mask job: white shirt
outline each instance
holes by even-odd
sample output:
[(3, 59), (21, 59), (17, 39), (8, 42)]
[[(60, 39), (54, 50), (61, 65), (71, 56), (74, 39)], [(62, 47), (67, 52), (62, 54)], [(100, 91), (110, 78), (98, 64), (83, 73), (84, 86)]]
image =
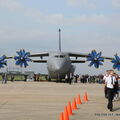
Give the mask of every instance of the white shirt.
[(108, 76), (104, 76), (103, 79), (105, 81), (107, 77)]
[(103, 79), (105, 82), (106, 79), (109, 75), (107, 73), (106, 75), (104, 75)]
[(68, 76), (66, 74), (65, 79), (68, 79)]
[[(116, 79), (114, 76), (109, 75), (109, 76), (105, 78), (105, 83), (107, 84), (107, 88), (114, 88), (114, 86)], [(112, 78), (113, 80), (113, 85), (112, 82)]]

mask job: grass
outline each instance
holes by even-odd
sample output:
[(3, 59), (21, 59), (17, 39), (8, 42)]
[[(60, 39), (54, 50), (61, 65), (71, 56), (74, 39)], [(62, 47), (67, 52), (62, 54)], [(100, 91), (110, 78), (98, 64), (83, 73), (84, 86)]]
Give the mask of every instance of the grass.
[[(25, 79), (26, 78), (22, 75), (15, 75), (14, 78), (15, 81), (24, 81)], [(45, 76), (40, 76), (39, 78), (39, 82), (40, 80), (45, 81), (46, 80)], [(10, 81), (11, 81), (11, 75), (7, 75), (7, 80)], [(2, 75), (0, 75), (0, 80), (2, 80)]]

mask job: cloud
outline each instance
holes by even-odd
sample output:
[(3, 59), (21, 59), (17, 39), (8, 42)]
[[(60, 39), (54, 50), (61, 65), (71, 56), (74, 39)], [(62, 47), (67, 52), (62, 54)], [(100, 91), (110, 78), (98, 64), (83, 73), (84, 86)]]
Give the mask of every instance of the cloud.
[(45, 23), (50, 24), (56, 24), (54, 25), (59, 24), (60, 24), (64, 22), (64, 18), (63, 14), (59, 13), (56, 14), (52, 14), (48, 15), (41, 12), (36, 11), (32, 9), (27, 9), (25, 13), (27, 17), (28, 16), (31, 17), (37, 22), (43, 24), (43, 23), (47, 24)]
[(120, 8), (120, 0), (112, 0), (112, 6), (115, 8)]
[(100, 25), (104, 24), (103, 25), (107, 23), (107, 17), (105, 15), (101, 14), (97, 15), (99, 14), (84, 15), (82, 15), (70, 17), (65, 16), (61, 13), (47, 15), (43, 13), (42, 13), (32, 10), (29, 11), (28, 12), (27, 10), (26, 15), (31, 17), (37, 22), (42, 24), (46, 24), (47, 22), (47, 24), (58, 25), (64, 25), (71, 26), (83, 24), (89, 24)]
[(70, 18), (69, 21), (71, 24), (78, 24), (76, 25), (81, 24), (94, 24), (95, 25), (96, 24), (101, 25), (102, 24), (106, 24), (107, 20), (105, 16), (101, 14), (100, 15), (94, 14), (90, 15), (87, 15), (77, 16), (73, 18)]
[(20, 12), (23, 8), (23, 5), (19, 2), (18, 2), (15, 0), (0, 0), (0, 6), (1, 8), (5, 8), (12, 11), (19, 11), (20, 9)]
[[(5, 28), (7, 29), (0, 29), (0, 39), (2, 40), (1, 43), (5, 43), (5, 44), (11, 41), (11, 40), (15, 42), (21, 42), (22, 39), (24, 42), (30, 41), (29, 42), (31, 41), (31, 43), (34, 37), (34, 39), (37, 38), (43, 38), (41, 37), (46, 36), (46, 33), (42, 31), (35, 29), (30, 30), (28, 29), (23, 30), (22, 28), (22, 30), (20, 29), (8, 28), (10, 29)], [(35, 40), (33, 41), (38, 41), (36, 40)], [(49, 35), (48, 33), (47, 35)]]
[[(84, 25), (104, 25), (109, 26), (116, 27), (120, 26), (119, 19), (120, 21), (120, 16), (119, 14), (115, 15), (107, 16), (103, 14), (96, 14), (92, 13), (88, 15), (81, 15), (69, 17), (66, 16), (62, 13), (60, 13), (46, 14), (31, 8), (29, 8), (25, 6), (21, 3), (16, 0), (0, 0), (0, 7), (3, 8), (13, 11), (21, 12), (22, 14), (30, 17), (36, 22), (42, 24), (56, 25), (63, 26), (67, 26)], [(89, 5), (89, 3), (93, 3), (96, 1), (94, 0), (93, 0), (90, 2), (90, 0), (67, 0), (70, 4), (77, 5), (78, 3), (82, 5), (82, 4), (87, 5)], [(115, 5), (120, 4), (120, 0), (112, 0), (113, 4)]]
[[(75, 16), (71, 17), (67, 17), (65, 16), (61, 13), (45, 14), (41, 12), (31, 8), (28, 8), (21, 3), (16, 0), (0, 0), (0, 7), (3, 8), (13, 11), (18, 11), (23, 13), (21, 14), (23, 14), (30, 17), (35, 21), (42, 24), (46, 24), (59, 25), (67, 25), (71, 26), (83, 24), (89, 24), (100, 25), (104, 24), (103, 25), (107, 23), (107, 17), (102, 14), (97, 15), (99, 14), (83, 15)], [(82, 6), (82, 4), (86, 5), (90, 5), (94, 0), (91, 1), (91, 2), (88, 0), (66, 0), (71, 4), (76, 4), (80, 3)]]
[(80, 15), (76, 16), (68, 17), (61, 13), (56, 13), (50, 14), (48, 15), (41, 12), (36, 11), (32, 9), (27, 9), (25, 13), (28, 16), (32, 17), (32, 19), (33, 19), (37, 22), (43, 24), (49, 24), (63, 26), (68, 26), (83, 25), (97, 25), (111, 27), (120, 27), (120, 22), (119, 24), (120, 18), (120, 14), (107, 15), (101, 14), (96, 14), (92, 13), (88, 15)]
[(96, 7), (96, 1), (94, 0), (66, 0), (69, 5), (73, 7), (77, 7), (78, 6), (84, 8), (91, 9), (95, 9)]
[(79, 0), (67, 0), (68, 3), (72, 6), (76, 6), (79, 2)]

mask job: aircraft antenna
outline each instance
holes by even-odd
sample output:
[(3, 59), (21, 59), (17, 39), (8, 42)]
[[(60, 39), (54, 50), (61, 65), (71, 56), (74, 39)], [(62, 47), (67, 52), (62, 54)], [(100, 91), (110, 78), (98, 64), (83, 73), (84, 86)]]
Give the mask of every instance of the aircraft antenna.
[(61, 53), (61, 29), (59, 29), (59, 50)]

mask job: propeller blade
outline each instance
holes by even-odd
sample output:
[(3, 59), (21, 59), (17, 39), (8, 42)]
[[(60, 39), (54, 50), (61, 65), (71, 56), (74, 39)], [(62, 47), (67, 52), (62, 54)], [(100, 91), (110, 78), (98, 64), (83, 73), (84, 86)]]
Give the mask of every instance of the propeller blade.
[(25, 51), (23, 48), (22, 50), (18, 51), (17, 52), (18, 56), (15, 56), (14, 58), (16, 61), (16, 65), (19, 65), (20, 67), (24, 67), (22, 66), (27, 67), (28, 65), (28, 63), (26, 62), (33, 61), (29, 58), (30, 54), (30, 53)]
[(93, 66), (93, 64), (95, 68), (99, 68), (100, 65), (103, 65), (102, 61), (103, 62), (104, 62), (104, 58), (102, 56), (101, 58), (102, 52), (97, 53), (94, 49), (89, 55), (88, 53), (87, 61), (91, 61), (89, 65), (89, 66)]

